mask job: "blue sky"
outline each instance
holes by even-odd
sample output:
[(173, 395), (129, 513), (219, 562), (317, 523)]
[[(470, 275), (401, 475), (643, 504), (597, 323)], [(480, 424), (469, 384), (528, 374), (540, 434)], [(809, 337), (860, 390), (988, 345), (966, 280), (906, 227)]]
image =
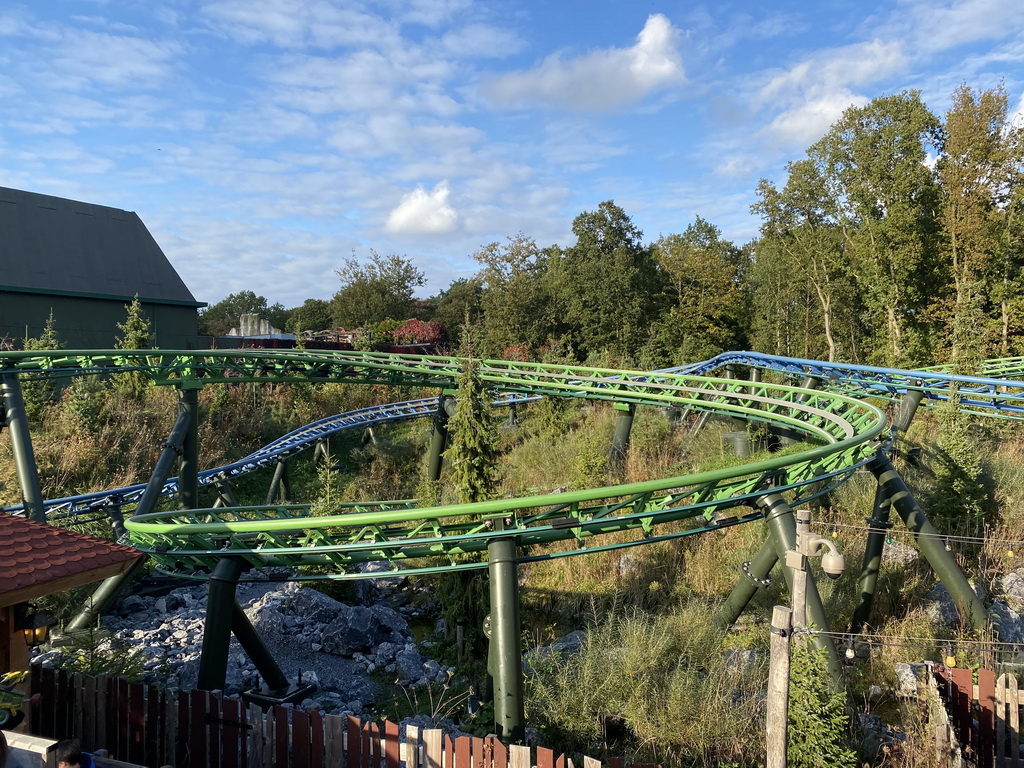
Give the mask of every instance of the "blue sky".
[(523, 231), (542, 245), (571, 243), (572, 218), (613, 198), (650, 239), (684, 230), (699, 214), (739, 244), (754, 237), (759, 222), (748, 212), (759, 177), (782, 181), (786, 162), (797, 159), (848, 106), (914, 87), (941, 118), (958, 83), (984, 88), (1004, 83), (1016, 114), (1024, 94), (1024, 4), (1019, 0), (926, 0), (696, 3), (611, 0), (382, 0), (358, 3), (348, 0), (5, 0), (0, 9), (0, 185), (138, 211), (197, 298), (212, 303), (232, 292), (249, 289), (291, 307), (309, 297), (328, 298), (340, 287), (334, 269), (350, 255), (405, 253), (427, 274), (426, 296), (475, 271), (471, 254), (482, 245)]

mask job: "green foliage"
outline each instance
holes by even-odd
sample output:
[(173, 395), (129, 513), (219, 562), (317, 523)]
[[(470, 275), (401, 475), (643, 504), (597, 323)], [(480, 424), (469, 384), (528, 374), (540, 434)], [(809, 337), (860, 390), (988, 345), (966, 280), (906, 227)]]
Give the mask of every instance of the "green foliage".
[(828, 671), (826, 649), (812, 648), (801, 641), (792, 645), (789, 702), (788, 739), (788, 765), (794, 768), (857, 768), (856, 753), (846, 746), (849, 725), (844, 692), (835, 689)]
[[(127, 314), (125, 322), (116, 324), (121, 334), (115, 339), (115, 348), (126, 350), (138, 350), (150, 348), (153, 341), (150, 321), (146, 315), (143, 307), (136, 294), (131, 304), (125, 307)], [(139, 371), (130, 371), (115, 375), (115, 386), (121, 389), (131, 397), (137, 399), (141, 397), (150, 383), (149, 379)]]
[(462, 370), (458, 378), (455, 412), (448, 422), (449, 446), (445, 453), (449, 479), (461, 504), (487, 500), (494, 497), (497, 483), (497, 461), (499, 456), (497, 422), (490, 404), (490, 398), (479, 372), (479, 362), (471, 357), (463, 361)]
[(55, 666), (66, 671), (70, 674), (81, 674), (87, 676), (107, 675), (138, 682), (144, 675), (146, 658), (143, 649), (132, 645), (128, 642), (107, 634), (98, 629), (91, 629), (84, 632), (72, 634), (66, 637), (67, 644), (60, 646), (59, 652), (54, 661)]
[(198, 320), (198, 332), (202, 335), (222, 336), (238, 325), (243, 314), (253, 314), (268, 320), (274, 327), (282, 328), (287, 324), (288, 312), (279, 302), (268, 306), (266, 298), (251, 291), (242, 291), (230, 294), (222, 300), (201, 311)]
[(960, 396), (954, 391), (941, 411), (935, 471), (935, 488), (932, 506), (934, 519), (939, 520), (969, 522), (975, 525), (982, 523), (991, 503), (986, 486), (983, 465), (976, 442), (970, 438), (970, 424), (967, 416), (958, 407)]
[[(35, 379), (23, 376), (20, 379), (27, 418), (32, 422), (37, 422), (41, 419), (46, 407), (53, 402), (56, 390), (53, 382), (48, 376)], [(51, 309), (43, 330), (39, 337), (25, 337), (22, 346), (24, 350), (55, 350), (63, 347), (56, 330), (55, 318)]]
[(656, 314), (661, 278), (650, 247), (642, 243), (642, 234), (623, 210), (611, 201), (605, 201), (594, 211), (583, 212), (574, 219), (573, 232), (577, 239), (575, 244), (559, 253), (552, 252), (547, 277), (549, 288), (554, 297), (557, 315), (571, 333), (579, 356), (584, 357), (594, 352), (606, 351), (614, 355), (632, 357), (643, 346), (649, 334), (648, 327)]
[(300, 334), (304, 331), (317, 331), (329, 329), (333, 325), (329, 301), (313, 298), (309, 298), (304, 301), (302, 305), (291, 310), (284, 328), (287, 332)]
[(404, 320), (410, 317), (413, 311), (413, 291), (425, 284), (424, 275), (408, 257), (395, 255), (384, 257), (371, 250), (369, 263), (362, 263), (354, 257), (345, 260), (344, 265), (336, 271), (342, 282), (341, 288), (333, 297), (330, 304), (333, 324), (339, 327), (353, 329), (390, 319)]
[(125, 306), (127, 316), (125, 322), (116, 324), (121, 334), (115, 339), (115, 349), (134, 350), (147, 349), (152, 346), (153, 338), (151, 324), (139, 299), (137, 293), (131, 304)]
[(481, 300), (483, 313), (482, 330), (489, 348), (497, 353), (517, 345), (522, 345), (531, 350), (538, 348), (553, 330), (553, 322), (550, 317), (551, 302), (544, 277), (547, 269), (546, 254), (539, 249), (534, 240), (519, 233), (509, 238), (505, 246), (494, 241), (473, 255), (483, 267), (480, 277), (485, 287)]
[[(695, 603), (674, 607), (673, 615), (657, 618), (637, 612), (619, 612), (591, 625), (582, 649), (566, 658), (553, 654), (531, 656), (527, 693), (528, 722), (538, 725), (545, 743), (558, 744), (589, 755), (616, 754), (642, 744), (633, 759), (680, 765), (717, 766), (729, 761), (752, 767), (763, 757), (763, 720), (757, 714), (761, 704), (759, 693), (765, 682), (764, 664), (723, 651), (720, 632), (707, 621), (708, 606)], [(608, 733), (607, 724), (617, 719), (631, 742), (617, 741)]]
[(573, 467), (569, 482), (571, 489), (577, 490), (598, 487), (608, 482), (609, 462), (609, 452), (606, 443), (588, 439), (589, 435), (577, 440), (578, 448), (576, 461)]
[(444, 326), (448, 333), (450, 349), (458, 349), (462, 341), (462, 330), (464, 321), (467, 317), (471, 327), (480, 323), (482, 316), (481, 301), (482, 303), (483, 288), (479, 278), (475, 277), (470, 279), (460, 278), (452, 282), (447, 289), (432, 297), (430, 301), (434, 308), (433, 319)]
[(740, 325), (743, 313), (743, 304), (740, 279), (742, 262), (742, 250), (722, 238), (720, 229), (698, 216), (694, 224), (689, 225), (682, 235), (671, 235), (660, 238), (653, 248), (657, 262), (666, 277), (666, 292), (669, 308), (658, 320), (656, 334), (669, 353), (669, 357), (675, 364), (706, 359), (724, 350), (740, 348)]
[(104, 404), (108, 389), (103, 380), (95, 376), (83, 376), (74, 378), (63, 394), (63, 403), (65, 411), (74, 428), (87, 434), (94, 435), (98, 433), (104, 422)]

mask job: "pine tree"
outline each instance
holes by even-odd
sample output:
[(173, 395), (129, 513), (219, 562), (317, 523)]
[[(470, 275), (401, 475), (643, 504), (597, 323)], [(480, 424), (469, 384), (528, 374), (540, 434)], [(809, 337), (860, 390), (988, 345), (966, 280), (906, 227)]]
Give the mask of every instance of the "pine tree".
[[(27, 418), (31, 421), (37, 421), (42, 415), (44, 408), (53, 401), (56, 391), (53, 382), (48, 378), (31, 379), (23, 377), (21, 383)], [(62, 348), (63, 344), (59, 340), (55, 325), (52, 307), (41, 336), (35, 337), (24, 337), (23, 342), (23, 350), (54, 350)]]
[[(146, 349), (152, 347), (153, 337), (150, 323), (136, 294), (131, 304), (126, 306), (127, 317), (124, 323), (118, 323), (117, 326), (121, 334), (115, 341), (115, 348), (126, 350)], [(118, 374), (115, 380), (117, 388), (121, 390), (134, 399), (141, 399), (149, 384), (147, 377), (138, 371), (130, 371), (122, 374)]]
[(450, 446), (445, 454), (449, 467), (450, 480), (461, 503), (470, 503), (493, 498), (496, 487), (498, 451), (498, 436), (497, 423), (492, 411), (488, 395), (479, 371), (479, 361), (468, 357), (464, 362), (457, 383), (458, 387), (455, 413), (449, 421)]
[[(460, 502), (469, 503), (488, 500), (495, 496), (497, 485), (498, 435), (497, 422), (491, 411), (490, 399), (480, 373), (480, 362), (470, 357), (465, 359), (458, 380), (456, 409), (448, 424), (450, 445), (445, 455), (448, 466), (448, 480)], [(482, 571), (468, 571), (448, 575), (443, 579), (440, 590), (444, 607), (443, 615), (449, 628), (460, 625), (464, 628), (465, 662), (464, 671), (474, 680), (484, 675), (483, 662), (487, 657), (487, 641), (483, 634), (482, 626), (489, 607), (488, 581)], [(467, 348), (472, 354), (472, 335), (466, 330)]]
[(828, 672), (825, 650), (798, 643), (793, 644), (790, 687), (788, 726), (788, 764), (793, 768), (853, 768), (857, 765), (855, 753), (845, 745), (849, 724), (844, 693), (834, 688)]

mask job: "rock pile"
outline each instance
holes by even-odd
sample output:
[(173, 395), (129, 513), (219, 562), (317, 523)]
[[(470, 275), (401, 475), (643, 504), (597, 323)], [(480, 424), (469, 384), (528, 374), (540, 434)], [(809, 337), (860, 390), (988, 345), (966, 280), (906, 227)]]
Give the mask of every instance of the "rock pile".
[[(239, 585), (236, 597), (285, 674), (291, 679), (301, 674), (303, 681), (316, 683), (320, 689), (315, 700), (304, 701), (302, 706), (318, 706), (329, 712), (361, 714), (364, 707), (374, 702), (378, 692), (370, 673), (386, 673), (391, 681), (410, 688), (449, 680), (455, 670), (423, 657), (409, 629), (407, 616), (416, 616), (416, 610), (404, 605), (398, 611), (382, 600), (371, 606), (349, 606), (313, 589), (291, 582), (277, 585), (253, 584)], [(206, 586), (180, 588), (152, 601), (133, 595), (123, 600), (116, 613), (104, 617), (104, 628), (143, 653), (149, 678), (186, 690), (196, 686), (206, 607)], [(235, 639), (231, 639), (225, 693), (236, 693), (256, 683), (257, 670)], [(36, 660), (43, 662), (60, 651), (52, 651)]]

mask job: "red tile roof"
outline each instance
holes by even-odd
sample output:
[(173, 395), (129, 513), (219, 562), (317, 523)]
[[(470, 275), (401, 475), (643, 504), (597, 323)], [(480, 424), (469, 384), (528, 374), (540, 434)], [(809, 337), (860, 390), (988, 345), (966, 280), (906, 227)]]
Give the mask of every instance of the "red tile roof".
[(0, 607), (14, 604), (120, 573), (143, 554), (135, 549), (79, 533), (62, 529), (0, 512)]

